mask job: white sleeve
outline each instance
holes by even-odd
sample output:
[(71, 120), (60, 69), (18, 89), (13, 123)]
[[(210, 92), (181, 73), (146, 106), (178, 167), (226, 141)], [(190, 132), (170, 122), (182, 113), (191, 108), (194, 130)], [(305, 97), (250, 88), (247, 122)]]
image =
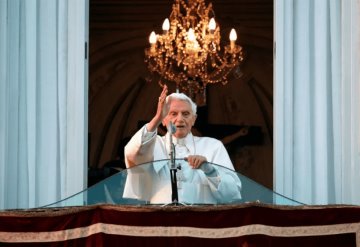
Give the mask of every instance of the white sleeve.
[(214, 168), (216, 171), (215, 176), (207, 176), (209, 183), (210, 188), (215, 198), (217, 198), (218, 202), (227, 202), (239, 200), (241, 199), (241, 187), (242, 187), (240, 179), (238, 177), (235, 172), (230, 171), (220, 167), (218, 168), (220, 169)]
[(153, 132), (148, 132), (146, 129), (146, 124), (139, 130), (135, 134), (130, 140), (124, 149), (125, 159), (126, 166), (129, 167), (140, 164), (148, 162), (153, 160), (154, 153), (154, 149), (157, 135), (157, 131)]
[(144, 128), (142, 129), (144, 129), (142, 135), (142, 144), (145, 144), (146, 143), (156, 136), (157, 132), (156, 130), (152, 132), (149, 132), (147, 129), (147, 123)]

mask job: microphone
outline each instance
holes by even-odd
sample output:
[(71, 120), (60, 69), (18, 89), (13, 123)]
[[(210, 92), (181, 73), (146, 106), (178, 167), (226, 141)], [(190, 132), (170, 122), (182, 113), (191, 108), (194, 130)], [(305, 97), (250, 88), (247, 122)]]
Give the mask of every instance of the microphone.
[(167, 130), (170, 134), (174, 134), (176, 131), (176, 126), (170, 121), (167, 126)]

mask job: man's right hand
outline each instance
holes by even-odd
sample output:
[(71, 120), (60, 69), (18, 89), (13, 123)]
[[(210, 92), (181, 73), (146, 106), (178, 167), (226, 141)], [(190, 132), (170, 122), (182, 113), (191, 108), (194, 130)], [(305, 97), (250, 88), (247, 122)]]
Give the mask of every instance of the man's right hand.
[(150, 133), (151, 132), (155, 131), (162, 122), (163, 119), (167, 116), (168, 112), (168, 107), (166, 107), (166, 103), (165, 101), (167, 96), (168, 90), (167, 85), (165, 85), (164, 84), (163, 89), (158, 99), (157, 111), (155, 115), (151, 121), (147, 124), (147, 129)]

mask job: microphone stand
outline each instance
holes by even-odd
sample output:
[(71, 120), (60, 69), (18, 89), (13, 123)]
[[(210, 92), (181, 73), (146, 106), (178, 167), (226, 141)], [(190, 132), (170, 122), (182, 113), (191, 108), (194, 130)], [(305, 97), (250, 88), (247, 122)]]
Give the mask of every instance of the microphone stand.
[(176, 205), (178, 204), (178, 195), (177, 178), (176, 171), (177, 173), (177, 168), (175, 162), (175, 146), (172, 139), (173, 130), (172, 123), (170, 123), (170, 129), (169, 127), (170, 133), (170, 175), (171, 179), (172, 195), (172, 203)]

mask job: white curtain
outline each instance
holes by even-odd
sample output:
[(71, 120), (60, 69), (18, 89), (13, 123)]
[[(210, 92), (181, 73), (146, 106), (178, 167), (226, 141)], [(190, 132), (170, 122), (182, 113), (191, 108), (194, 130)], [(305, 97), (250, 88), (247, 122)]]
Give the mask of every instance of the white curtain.
[(87, 180), (87, 62), (85, 55), (85, 42), (87, 42), (88, 10), (88, 0), (0, 0), (0, 209), (17, 208), (28, 208), (42, 206), (62, 199), (78, 192), (85, 188)]
[(359, 0), (275, 0), (275, 40), (276, 44), (274, 89), (275, 99), (274, 109), (275, 117), (274, 174), (274, 189), (281, 194), (307, 204), (360, 204), (360, 124), (359, 117), (360, 111), (359, 92)]

